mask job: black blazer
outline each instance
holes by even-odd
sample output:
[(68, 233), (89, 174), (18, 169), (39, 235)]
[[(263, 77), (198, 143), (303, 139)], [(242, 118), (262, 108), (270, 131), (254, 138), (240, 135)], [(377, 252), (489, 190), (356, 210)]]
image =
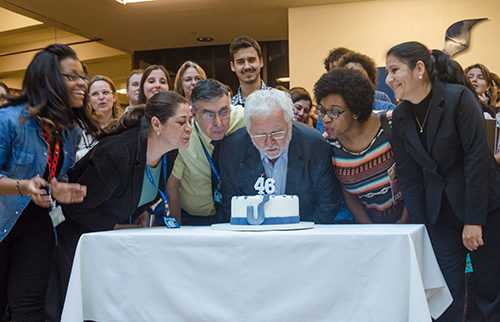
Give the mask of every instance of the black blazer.
[[(130, 217), (135, 218), (161, 197), (158, 193), (155, 200), (137, 208), (140, 200), (146, 164), (146, 154), (147, 142), (137, 127), (128, 130), (118, 135), (107, 137), (101, 141), (83, 158), (75, 166), (69, 174), (70, 182), (75, 182), (87, 186), (87, 194), (82, 203), (63, 205), (63, 211), (65, 216), (87, 227), (92, 231), (108, 230), (112, 229), (116, 223), (122, 223)], [(174, 150), (167, 153), (167, 179), (171, 172), (178, 150)], [(160, 188), (164, 191), (163, 173), (161, 173)]]
[(488, 147), (485, 123), (482, 110), (476, 97), (471, 91), (460, 85), (443, 83), (437, 80), (432, 85), (432, 100), (427, 122), (427, 151), (423, 146), (418, 135), (415, 116), (410, 103), (404, 100), (394, 111), (392, 124), (394, 138), (393, 143), (399, 180), (409, 214), (414, 223), (437, 223), (444, 191), (456, 216), (467, 225), (486, 225), (488, 214), (500, 206), (500, 174), (496, 163)]
[[(318, 224), (324, 224), (333, 223), (342, 201), (342, 194), (339, 183), (334, 175), (330, 145), (316, 130), (302, 123), (294, 123), (292, 130), (292, 136), (289, 146), (287, 179), (286, 186), (286, 194), (299, 196), (300, 218), (304, 221), (312, 221)], [(251, 195), (258, 194), (254, 188), (255, 181), (265, 172), (259, 152), (252, 142), (245, 128), (241, 128), (223, 140), (220, 147), (220, 163), (224, 212), (223, 222), (230, 222), (231, 200), (232, 196)]]

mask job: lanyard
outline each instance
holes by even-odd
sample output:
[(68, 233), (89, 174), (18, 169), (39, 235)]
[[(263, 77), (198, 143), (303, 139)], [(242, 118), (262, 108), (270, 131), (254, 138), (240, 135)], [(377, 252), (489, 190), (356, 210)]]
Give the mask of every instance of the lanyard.
[(198, 134), (199, 138), (201, 144), (207, 159), (213, 172), (217, 178), (217, 179), (219, 183), (221, 182), (221, 178), (214, 165), (212, 159), (209, 154), (203, 142), (202, 142), (196, 122), (194, 122), (195, 127)]
[(51, 182), (52, 178), (54, 178), (56, 173), (58, 161), (59, 161), (60, 151), (60, 145), (56, 138), (55, 145), (53, 151), (50, 142), (49, 136), (46, 130), (45, 131), (45, 126), (42, 125), (43, 133), (45, 139), (49, 149), (49, 153), (47, 161), (48, 169), (48, 177), (47, 182)]
[[(164, 203), (165, 208), (165, 212), (168, 213), (169, 211), (169, 206), (167, 194), (159, 189), (155, 184), (151, 173), (149, 169), (146, 164), (146, 172), (149, 180), (153, 186), (154, 187), (158, 190)], [(165, 184), (165, 188), (166, 190), (167, 178), (167, 174), (166, 176), (167, 170), (167, 157), (165, 153), (162, 158), (163, 166), (163, 175)]]

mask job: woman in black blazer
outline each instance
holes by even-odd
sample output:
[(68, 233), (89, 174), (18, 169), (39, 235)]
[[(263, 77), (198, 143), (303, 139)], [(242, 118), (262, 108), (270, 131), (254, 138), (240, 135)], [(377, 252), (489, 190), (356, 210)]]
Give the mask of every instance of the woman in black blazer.
[[(47, 310), (54, 311), (51, 315), (60, 315), (78, 239), (84, 233), (107, 230), (129, 228), (148, 227), (149, 208), (162, 197), (157, 188), (166, 195), (166, 180), (170, 174), (179, 148), (188, 148), (191, 131), (191, 112), (186, 99), (174, 92), (166, 91), (158, 93), (151, 97), (146, 106), (137, 106), (123, 115), (116, 124), (105, 129), (105, 133), (99, 139), (99, 143), (77, 163), (70, 175), (70, 181), (87, 185), (87, 194), (82, 203), (62, 205), (66, 220), (57, 227), (59, 242), (56, 261), (57, 269), (53, 269), (52, 278), (55, 283), (60, 283), (58, 292), (52, 285), (49, 295), (50, 303)], [(150, 184), (148, 170), (155, 185)]]
[(438, 321), (461, 321), (464, 309), (465, 287), (465, 259), (469, 250), (476, 275), (476, 294), (485, 321), (500, 321), (500, 173), (488, 146), (485, 126), (482, 110), (474, 94), (464, 86), (456, 84), (463, 81), (463, 73), (457, 72), (456, 64), (440, 51), (431, 51), (421, 44), (413, 41), (395, 46), (389, 50), (386, 60), (387, 83), (402, 102), (395, 110), (393, 116), (393, 145), (400, 184), (412, 223), (425, 223), (438, 261), (454, 300)]

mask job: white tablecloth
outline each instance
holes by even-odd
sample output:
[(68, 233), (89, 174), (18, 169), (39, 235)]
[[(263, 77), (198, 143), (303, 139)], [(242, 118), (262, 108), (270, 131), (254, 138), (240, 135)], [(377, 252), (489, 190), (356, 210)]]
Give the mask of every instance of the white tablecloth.
[(85, 234), (79, 241), (63, 314), (63, 321), (70, 322), (87, 320), (131, 322), (150, 321), (324, 321), (349, 322), (378, 321), (382, 322), (429, 321), (443, 312), (451, 302), (451, 296), (436, 261), (425, 227), (421, 225), (316, 225), (313, 229), (297, 231), (245, 232), (215, 231), (207, 227), (184, 227), (180, 229), (148, 228)]

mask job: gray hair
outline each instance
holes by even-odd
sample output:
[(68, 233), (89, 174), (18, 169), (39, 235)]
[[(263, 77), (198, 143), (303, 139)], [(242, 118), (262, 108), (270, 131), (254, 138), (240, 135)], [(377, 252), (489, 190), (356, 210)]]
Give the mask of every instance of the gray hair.
[(244, 122), (247, 129), (249, 129), (251, 124), (250, 121), (251, 118), (268, 118), (276, 109), (282, 109), (285, 122), (290, 126), (293, 124), (293, 103), (289, 96), (283, 91), (275, 89), (270, 90), (259, 90), (255, 91), (247, 97), (244, 112)]
[(191, 96), (191, 100), (192, 108), (197, 112), (197, 101), (201, 100), (205, 102), (213, 102), (218, 100), (224, 96), (224, 95), (228, 96), (228, 91), (224, 84), (216, 80), (212, 79), (203, 79), (196, 83), (192, 91)]

